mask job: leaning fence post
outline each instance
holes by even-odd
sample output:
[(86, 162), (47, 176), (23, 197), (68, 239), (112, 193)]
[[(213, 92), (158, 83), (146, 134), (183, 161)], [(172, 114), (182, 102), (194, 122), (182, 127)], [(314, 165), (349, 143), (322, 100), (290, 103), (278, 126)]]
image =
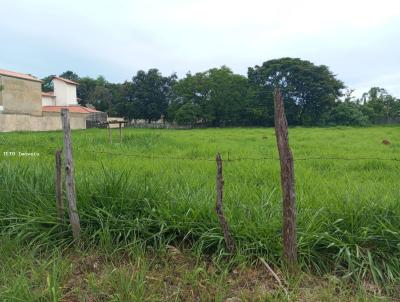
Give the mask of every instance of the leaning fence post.
[(275, 88), (274, 93), (275, 121), (275, 131), (280, 160), (281, 174), (281, 183), (283, 202), (283, 251), (285, 260), (289, 267), (294, 268), (297, 264), (297, 249), (296, 226), (296, 209), (295, 186), (294, 169), (293, 156), (289, 146), (288, 133), (288, 127), (287, 120), (285, 115), (283, 99), (279, 88)]
[(65, 160), (66, 182), (66, 188), (68, 204), (70, 222), (72, 227), (73, 237), (75, 240), (78, 239), (80, 231), (80, 222), (76, 204), (76, 196), (74, 176), (74, 169), (72, 153), (71, 133), (70, 124), (69, 114), (69, 110), (65, 108), (61, 110), (62, 125), (64, 133), (64, 140)]
[(62, 169), (61, 171), (62, 163), (61, 158), (62, 150), (57, 150), (55, 153), (55, 166), (56, 170), (55, 181), (56, 202), (56, 206), (58, 215), (60, 222), (64, 222), (64, 210), (62, 198)]
[(223, 189), (224, 183), (223, 176), (222, 163), (222, 159), (220, 153), (217, 153), (216, 158), (217, 165), (216, 188), (217, 197), (216, 200), (216, 210), (222, 230), (223, 230), (224, 238), (227, 250), (232, 254), (235, 250), (235, 244), (232, 236), (229, 229), (228, 224), (224, 215), (223, 208)]

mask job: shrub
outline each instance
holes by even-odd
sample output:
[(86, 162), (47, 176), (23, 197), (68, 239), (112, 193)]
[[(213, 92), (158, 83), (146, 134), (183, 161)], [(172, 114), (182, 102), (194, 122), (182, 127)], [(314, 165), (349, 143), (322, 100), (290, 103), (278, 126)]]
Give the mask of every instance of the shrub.
[(337, 105), (333, 110), (331, 114), (330, 121), (331, 124), (341, 125), (358, 126), (363, 126), (368, 125), (369, 121), (368, 117), (364, 115), (357, 104), (350, 102), (344, 102)]

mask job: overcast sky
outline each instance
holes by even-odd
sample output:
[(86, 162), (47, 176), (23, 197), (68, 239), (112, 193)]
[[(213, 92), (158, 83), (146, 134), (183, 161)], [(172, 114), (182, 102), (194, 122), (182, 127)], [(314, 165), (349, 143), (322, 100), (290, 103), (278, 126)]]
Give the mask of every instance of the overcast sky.
[(268, 60), (287, 56), (304, 58), (318, 64), (325, 64), (350, 88), (355, 88), (357, 96), (372, 86), (381, 86), (400, 98), (400, 0), (363, 1), (347, 0), (324, 1), (254, 0), (237, 1), (233, 0), (121, 0), (105, 1), (71, 0), (65, 1), (33, 0), (0, 0), (0, 68), (32, 74), (39, 77), (61, 73), (66, 70), (72, 70), (82, 76), (104, 75), (110, 82), (121, 82), (129, 79), (140, 69), (158, 68), (165, 75), (175, 72), (182, 78), (189, 70), (193, 73), (224, 65), (229, 66), (235, 72), (246, 75), (248, 66), (259, 65)]

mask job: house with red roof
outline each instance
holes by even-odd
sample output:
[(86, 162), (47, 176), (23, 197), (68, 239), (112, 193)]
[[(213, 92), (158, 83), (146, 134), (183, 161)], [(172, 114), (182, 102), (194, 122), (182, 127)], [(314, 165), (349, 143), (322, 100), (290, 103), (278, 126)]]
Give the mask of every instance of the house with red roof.
[(61, 77), (54, 76), (52, 79), (53, 92), (42, 92), (42, 106), (61, 106), (78, 105), (77, 96), (77, 89), (78, 83)]
[(44, 131), (61, 129), (61, 124), (60, 113), (62, 108), (68, 108), (70, 112), (71, 129), (85, 129), (88, 121), (96, 121), (103, 122), (107, 120), (107, 115), (92, 108), (85, 107), (78, 104), (77, 91), (78, 83), (61, 77), (53, 76), (52, 83), (54, 88), (53, 92), (42, 92), (41, 85), (41, 80), (31, 75), (2, 69), (0, 69), (0, 132), (11, 131)]

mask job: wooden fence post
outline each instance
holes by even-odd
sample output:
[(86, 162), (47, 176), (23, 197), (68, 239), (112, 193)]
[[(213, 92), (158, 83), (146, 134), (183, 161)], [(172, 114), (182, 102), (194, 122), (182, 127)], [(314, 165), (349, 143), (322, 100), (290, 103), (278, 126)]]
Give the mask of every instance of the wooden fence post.
[(74, 169), (72, 153), (71, 133), (70, 124), (69, 114), (69, 110), (64, 108), (61, 111), (62, 124), (64, 133), (64, 140), (65, 160), (66, 182), (66, 188), (68, 204), (70, 222), (72, 227), (73, 237), (76, 241), (79, 237), (80, 229), (80, 221), (77, 209), (76, 202), (76, 197), (74, 175)]
[(297, 249), (296, 226), (296, 207), (295, 184), (293, 156), (289, 146), (288, 133), (288, 126), (284, 108), (283, 98), (279, 88), (275, 88), (274, 93), (275, 121), (275, 131), (280, 160), (281, 174), (281, 183), (283, 202), (283, 248), (284, 258), (289, 267), (293, 269), (297, 266)]
[(120, 144), (122, 144), (122, 125), (120, 121), (119, 125), (119, 129), (120, 139)]
[(107, 124), (108, 128), (109, 140), (110, 144), (112, 144), (112, 136), (110, 124), (109, 123)]
[(227, 250), (232, 254), (235, 250), (235, 244), (232, 236), (229, 229), (228, 224), (224, 215), (223, 208), (223, 189), (224, 183), (223, 176), (222, 163), (222, 159), (220, 153), (217, 153), (216, 158), (217, 165), (216, 188), (217, 197), (216, 200), (216, 210), (222, 230), (223, 230), (224, 238)]
[(64, 223), (64, 210), (62, 196), (62, 166), (62, 162), (61, 158), (62, 150), (57, 150), (55, 153), (55, 165), (56, 169), (55, 182), (56, 202), (56, 206), (58, 215), (60, 222)]

